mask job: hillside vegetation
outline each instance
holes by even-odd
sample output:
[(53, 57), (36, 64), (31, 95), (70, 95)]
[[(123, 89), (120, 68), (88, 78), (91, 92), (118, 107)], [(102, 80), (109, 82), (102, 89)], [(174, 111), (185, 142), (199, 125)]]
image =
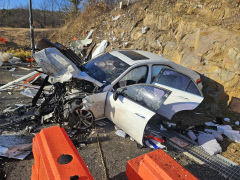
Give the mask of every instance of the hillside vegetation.
[[(0, 10), (0, 27), (8, 27), (21, 28), (25, 28), (29, 27), (29, 13), (28, 9), (23, 9), (19, 8), (17, 9), (8, 9), (10, 10), (4, 9)], [(53, 11), (39, 10), (33, 10), (34, 26), (34, 27), (38, 28), (55, 27), (59, 27), (63, 25), (64, 23), (64, 13), (62, 12)]]

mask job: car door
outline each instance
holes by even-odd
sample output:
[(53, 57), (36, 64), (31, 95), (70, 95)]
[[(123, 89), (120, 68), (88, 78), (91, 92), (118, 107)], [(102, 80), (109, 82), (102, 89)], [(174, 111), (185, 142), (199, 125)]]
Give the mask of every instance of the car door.
[(167, 98), (170, 95), (171, 91), (151, 85), (147, 84), (137, 84), (135, 85), (131, 85), (123, 88), (119, 88), (118, 90), (114, 92), (110, 91), (107, 96), (106, 106), (105, 111), (105, 116), (111, 120), (119, 127), (123, 130), (128, 134), (140, 144), (142, 144), (143, 135), (146, 125), (151, 118), (164, 102)]

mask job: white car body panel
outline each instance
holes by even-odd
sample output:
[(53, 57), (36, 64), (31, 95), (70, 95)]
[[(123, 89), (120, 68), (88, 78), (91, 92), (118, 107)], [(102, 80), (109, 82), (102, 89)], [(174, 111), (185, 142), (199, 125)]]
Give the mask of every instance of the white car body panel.
[(144, 133), (145, 128), (148, 122), (155, 113), (155, 112), (152, 111), (122, 96), (119, 96), (116, 101), (113, 98), (113, 93), (109, 92), (107, 96), (105, 114), (108, 119), (112, 120), (115, 125), (116, 125), (124, 131), (136, 141), (140, 144), (142, 145), (143, 143), (142, 141)]
[(82, 102), (83, 102), (83, 110), (89, 110), (93, 113), (95, 120), (101, 119), (105, 117), (104, 111), (105, 109), (105, 104), (107, 92), (100, 92), (102, 93), (98, 93), (90, 95), (84, 98)]
[(50, 76), (49, 81), (49, 82), (53, 84), (57, 82), (61, 82), (62, 83), (68, 81), (73, 77), (79, 79), (81, 79), (86, 80), (95, 84), (100, 87), (103, 85), (103, 84), (94, 79), (84, 72), (83, 72), (71, 61), (58, 50), (59, 49), (53, 48), (47, 48), (33, 54), (34, 57), (39, 66), (42, 68), (43, 72), (49, 75)]
[(156, 112), (154, 112), (143, 106), (123, 96), (119, 95), (116, 101), (113, 98), (113, 92), (110, 91), (107, 95), (106, 102), (105, 111), (105, 115), (108, 119), (112, 120), (114, 124), (115, 124), (129, 135), (140, 144), (142, 145), (143, 141), (143, 137), (146, 125), (149, 121), (156, 113), (166, 117), (170, 120), (175, 113), (185, 110), (192, 110), (196, 108), (202, 101), (203, 97), (189, 93), (173, 88), (155, 83), (154, 85), (160, 88), (166, 89), (171, 92), (167, 98)]
[(166, 100), (162, 105), (160, 109), (158, 110), (158, 114), (160, 114), (162, 115), (170, 120), (171, 120), (172, 116), (178, 112), (186, 110), (193, 110), (202, 102), (204, 98), (201, 96), (186, 92), (187, 91), (182, 91), (171, 87), (156, 83), (152, 83), (155, 85), (169, 90), (172, 91), (172, 92)]

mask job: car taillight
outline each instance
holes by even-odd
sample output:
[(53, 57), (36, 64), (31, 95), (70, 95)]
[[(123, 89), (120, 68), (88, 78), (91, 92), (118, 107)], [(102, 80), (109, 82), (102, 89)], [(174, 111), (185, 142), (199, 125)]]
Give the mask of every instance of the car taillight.
[(200, 78), (196, 80), (196, 82), (197, 84), (201, 82), (201, 79)]

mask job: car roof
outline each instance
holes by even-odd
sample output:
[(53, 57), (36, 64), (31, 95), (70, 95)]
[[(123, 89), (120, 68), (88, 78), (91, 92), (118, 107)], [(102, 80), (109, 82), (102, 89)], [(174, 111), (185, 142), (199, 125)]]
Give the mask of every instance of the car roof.
[[(181, 65), (177, 64), (172, 61), (169, 60), (161, 55), (141, 50), (116, 50), (109, 52), (109, 53), (117, 57), (123, 61), (131, 66), (133, 65), (140, 64), (138, 65), (145, 64), (161, 64), (172, 67), (175, 70), (190, 77), (190, 78), (196, 82), (200, 77), (200, 75), (196, 72), (192, 70)], [(141, 59), (136, 59), (138, 57)], [(199, 88), (202, 89), (202, 87)]]
[[(112, 51), (109, 53), (117, 57), (126, 63), (130, 65), (132, 65), (145, 62), (156, 61), (169, 61), (169, 60), (157, 54), (145, 51), (139, 50), (114, 50), (116, 51)], [(140, 57), (139, 58), (139, 59), (136, 58)]]

